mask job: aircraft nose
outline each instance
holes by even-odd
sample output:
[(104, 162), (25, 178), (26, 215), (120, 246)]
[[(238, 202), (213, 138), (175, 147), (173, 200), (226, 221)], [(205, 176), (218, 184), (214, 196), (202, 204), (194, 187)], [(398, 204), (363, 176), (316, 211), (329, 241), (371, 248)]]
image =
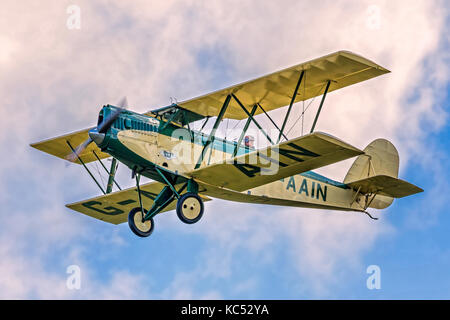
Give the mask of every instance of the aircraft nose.
[(100, 133), (96, 131), (90, 131), (89, 133), (89, 137), (98, 145), (100, 145), (103, 141), (105, 137), (105, 135), (104, 133)]

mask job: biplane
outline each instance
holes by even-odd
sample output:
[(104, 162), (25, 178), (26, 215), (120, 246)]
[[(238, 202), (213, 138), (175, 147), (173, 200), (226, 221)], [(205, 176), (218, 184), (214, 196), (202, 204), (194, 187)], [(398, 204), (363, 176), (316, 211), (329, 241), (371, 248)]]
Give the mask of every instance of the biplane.
[[(100, 110), (96, 126), (33, 144), (34, 148), (83, 166), (101, 190), (102, 195), (66, 205), (69, 208), (100, 220), (114, 224), (128, 222), (130, 228), (137, 236), (146, 237), (153, 232), (155, 215), (174, 210), (181, 221), (188, 224), (196, 223), (204, 214), (204, 202), (217, 198), (237, 202), (361, 212), (369, 215), (367, 208), (385, 209), (395, 200), (424, 190), (398, 178), (399, 155), (392, 143), (384, 139), (377, 139), (361, 150), (329, 134), (314, 131), (328, 93), (391, 72), (371, 61), (348, 51), (340, 51), (268, 75), (192, 99), (176, 103), (141, 114), (126, 109), (126, 100), (117, 105), (105, 105)], [(286, 125), (295, 103), (322, 96), (309, 133), (293, 138), (287, 138)], [(316, 173), (312, 170), (348, 159), (356, 157), (343, 182), (336, 181)], [(216, 133), (223, 119), (244, 120), (245, 124), (238, 139), (231, 140), (219, 137)], [(116, 180), (117, 167), (119, 162), (130, 169), (135, 186), (122, 190)], [(108, 174), (108, 180), (102, 186), (86, 165), (97, 160)], [(266, 147), (256, 149), (251, 138), (246, 133), (250, 124), (254, 124), (267, 142)], [(270, 116), (270, 112), (286, 106), (286, 112), (280, 125)], [(258, 123), (257, 115), (268, 117), (277, 134), (269, 134), (269, 128)], [(212, 128), (205, 133), (205, 124), (213, 118)], [(152, 182), (140, 184), (141, 176), (149, 178)], [(201, 129), (193, 129), (192, 122), (202, 123)], [(112, 162), (109, 169), (102, 160), (107, 158)], [(113, 191), (115, 185), (119, 190)]]

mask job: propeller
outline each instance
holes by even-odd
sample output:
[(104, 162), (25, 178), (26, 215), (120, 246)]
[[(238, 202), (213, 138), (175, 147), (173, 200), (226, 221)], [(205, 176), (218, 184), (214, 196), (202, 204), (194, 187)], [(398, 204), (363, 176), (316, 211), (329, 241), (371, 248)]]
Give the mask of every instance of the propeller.
[(118, 105), (118, 109), (113, 112), (108, 118), (103, 120), (97, 127), (97, 132), (89, 132), (89, 138), (75, 148), (72, 153), (67, 156), (66, 159), (71, 162), (75, 162), (78, 158), (81, 153), (89, 146), (89, 144), (95, 141), (99, 141), (100, 144), (103, 139), (104, 135), (121, 113), (123, 111), (127, 108), (128, 104), (126, 96), (121, 99)]

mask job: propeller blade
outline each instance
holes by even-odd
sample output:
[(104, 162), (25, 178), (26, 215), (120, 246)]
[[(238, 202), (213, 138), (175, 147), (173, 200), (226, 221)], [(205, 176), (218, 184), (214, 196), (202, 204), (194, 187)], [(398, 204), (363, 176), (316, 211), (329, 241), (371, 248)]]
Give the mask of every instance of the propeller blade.
[(123, 111), (127, 108), (128, 104), (126, 96), (119, 102), (118, 108), (114, 113), (110, 115), (110, 117), (103, 121), (97, 128), (98, 132), (101, 133), (105, 133), (110, 127), (113, 123), (118, 117), (122, 111)]
[(93, 141), (90, 137), (81, 144), (75, 148), (74, 152), (73, 152), (66, 157), (67, 160), (71, 162), (75, 162), (78, 158), (81, 153), (86, 149), (89, 144), (93, 142)]
[[(106, 119), (97, 127), (97, 132), (100, 134), (104, 134), (111, 126), (114, 122), (119, 116), (121, 112), (127, 108), (128, 104), (126, 96), (118, 103), (118, 109), (116, 110)], [(73, 152), (66, 157), (67, 160), (71, 162), (75, 162), (78, 158), (81, 153), (86, 149), (88, 145), (94, 141), (90, 136), (88, 139), (78, 146), (76, 148)]]
[(125, 95), (121, 100), (118, 105), (119, 108), (123, 109), (127, 109), (128, 105), (127, 97)]
[(118, 109), (112, 114), (97, 127), (98, 132), (101, 133), (105, 133), (110, 127), (113, 123), (118, 117), (122, 111), (122, 109)]

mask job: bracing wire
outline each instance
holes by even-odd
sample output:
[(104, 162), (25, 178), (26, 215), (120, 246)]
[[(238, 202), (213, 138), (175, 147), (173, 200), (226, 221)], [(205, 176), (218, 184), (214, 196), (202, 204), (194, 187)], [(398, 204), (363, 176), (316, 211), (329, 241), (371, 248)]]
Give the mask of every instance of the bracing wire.
[(286, 136), (287, 136), (297, 123), (300, 119), (300, 118), (304, 117), (304, 115), (305, 113), (314, 101), (315, 99), (324, 88), (327, 85), (325, 84), (321, 87), (320, 87), (317, 93), (314, 97), (308, 104), (306, 108), (302, 113), (296, 120), (294, 123), (291, 127), (286, 134)]
[(103, 179), (103, 177), (100, 172), (98, 165), (98, 164), (99, 163), (95, 162), (94, 161), (96, 169), (99, 176), (101, 180), (103, 187), (105, 187), (105, 183)]
[[(236, 121), (236, 123), (231, 130), (233, 133), (234, 131), (239, 124), (242, 120), (242, 119), (238, 121)], [(232, 139), (237, 139), (237, 137), (236, 137)]]
[(232, 130), (234, 130), (237, 126), (242, 120), (242, 119), (238, 121), (237, 121), (235, 125)]

